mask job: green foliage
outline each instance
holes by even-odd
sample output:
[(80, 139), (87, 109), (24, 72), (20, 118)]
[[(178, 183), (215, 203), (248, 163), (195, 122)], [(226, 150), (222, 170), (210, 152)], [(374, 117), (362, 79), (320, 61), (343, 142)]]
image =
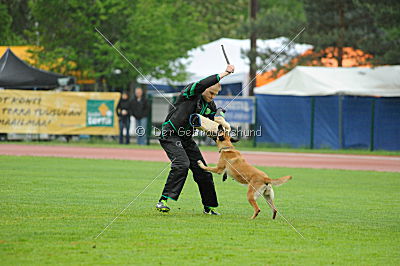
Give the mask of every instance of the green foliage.
[(279, 37), (284, 36), (289, 37), (292, 35), (297, 34), (300, 29), (304, 26), (305, 22), (305, 16), (302, 3), (301, 1), (293, 0), (275, 1), (277, 0), (269, 0), (267, 1), (260, 1), (259, 11), (257, 15), (257, 21), (255, 22), (254, 29), (260, 39), (270, 39)]
[[(283, 36), (289, 37), (294, 36), (304, 25), (306, 29), (304, 33), (300, 35), (297, 41), (313, 45), (315, 53), (309, 57), (300, 59), (300, 64), (305, 64), (316, 59), (317, 63), (321, 58), (334, 58), (340, 66), (344, 57), (351, 57), (343, 47), (351, 47), (355, 49), (360, 49), (375, 56), (372, 60), (376, 64), (399, 64), (400, 52), (400, 2), (393, 0), (376, 1), (372, 0), (331, 0), (315, 1), (311, 0), (293, 1), (279, 1), (270, 0), (261, 2), (257, 20), (253, 25), (247, 25), (243, 31), (256, 31), (259, 38), (268, 39)], [(266, 50), (257, 55), (264, 60), (263, 65), (274, 55), (274, 51)], [(286, 53), (281, 53), (280, 58), (286, 58), (286, 62), (292, 58)], [(274, 65), (279, 68), (285, 67), (278, 63)]]
[(207, 43), (223, 37), (228, 38), (248, 38), (248, 33), (240, 30), (243, 24), (247, 23), (248, 15), (249, 0), (238, 0), (234, 1), (228, 0), (214, 0), (212, 1), (196, 0), (187, 1), (193, 8), (194, 13), (198, 14), (200, 21), (205, 25), (205, 29), (201, 32), (203, 42)]
[[(67, 1), (58, 0), (52, 1), (38, 0), (31, 2), (31, 8), (34, 18), (39, 22), (40, 46), (44, 47), (44, 52), (40, 50), (35, 53), (38, 64), (50, 65), (52, 69), (62, 73), (67, 73), (73, 70), (78, 70), (92, 78), (96, 77), (101, 85), (105, 80), (113, 87), (126, 87), (130, 81), (135, 81), (139, 74), (116, 50), (111, 47), (95, 29), (97, 28), (144, 75), (151, 74), (158, 76), (168, 77), (172, 79), (182, 78), (182, 66), (175, 67), (170, 62), (180, 57), (184, 57), (189, 49), (197, 46), (202, 38), (200, 34), (204, 29), (193, 7), (182, 0), (178, 1), (147, 1), (143, 0), (133, 1), (104, 0), (90, 1), (71, 0)], [(116, 69), (122, 70), (120, 74), (116, 74)], [(63, 59), (57, 61), (57, 57)]]
[(368, 10), (373, 18), (378, 28), (379, 26), (378, 38), (372, 39), (368, 42), (362, 45), (362, 49), (374, 55), (373, 62), (376, 64), (400, 64), (400, 2), (395, 0), (381, 0), (383, 1), (368, 0), (362, 1), (356, 0), (357, 5)]
[[(316, 52), (322, 51), (321, 57), (328, 57), (336, 59), (339, 66), (342, 66), (342, 62), (346, 52), (342, 49), (345, 47), (351, 47), (355, 49), (359, 49), (365, 43), (377, 37), (378, 29), (375, 25), (372, 17), (370, 13), (367, 9), (356, 5), (354, 1), (346, 0), (327, 0), (321, 1), (303, 0), (305, 13), (307, 18), (307, 29), (303, 37), (307, 42), (313, 45)], [(325, 50), (329, 47), (336, 48), (335, 52), (330, 55), (330, 51)]]
[(167, 1), (148, 0), (144, 1), (139, 1), (135, 10), (134, 9), (131, 18), (128, 22), (129, 26), (124, 34), (125, 38), (121, 42), (122, 49), (127, 52), (132, 61), (136, 65), (145, 73), (152, 73), (152, 76), (174, 78), (179, 77), (181, 65), (173, 65), (173, 60), (186, 56), (187, 51), (197, 46), (201, 41), (201, 34), (204, 30), (204, 24), (200, 23), (200, 19), (194, 8), (184, 1), (175, 1), (171, 0)]
[[(168, 78), (172, 80), (183, 80), (185, 76), (185, 66), (178, 64), (175, 59), (187, 56), (187, 51), (202, 44), (224, 37), (237, 38), (248, 38), (252, 32), (260, 39), (269, 39), (283, 36), (292, 39), (306, 24), (306, 30), (297, 41), (314, 45), (316, 52), (332, 46), (337, 50), (334, 58), (340, 62), (345, 55), (340, 52), (341, 48), (348, 46), (361, 49), (373, 55), (375, 64), (398, 64), (400, 56), (400, 2), (395, 0), (376, 1), (372, 0), (323, 0), (319, 1), (305, 0), (258, 0), (259, 7), (256, 21), (249, 22), (249, 0), (232, 1), (228, 0), (205, 1), (201, 0), (167, 0), (163, 1), (151, 0), (92, 0), (88, 1), (76, 0), (0, 0), (0, 36), (3, 45), (35, 45), (39, 47), (31, 52), (38, 66), (46, 66), (51, 70), (65, 74), (79, 75), (83, 78), (96, 78), (99, 86), (108, 86), (109, 88), (126, 87), (139, 76), (138, 72), (131, 66), (96, 32), (95, 28), (99, 29), (143, 74)], [(277, 52), (268, 49), (253, 55), (245, 55), (262, 59), (258, 69), (262, 69)], [(272, 65), (279, 68), (294, 56), (289, 51), (292, 47), (287, 48)], [(327, 57), (326, 53), (318, 56)], [(122, 70), (118, 75), (116, 70)]]
[(30, 27), (30, 19), (28, 6), (27, 1), (21, 0), (0, 0), (0, 43), (3, 45), (22, 45), (26, 44), (26, 32)]
[[(340, 49), (346, 46), (362, 50), (373, 55), (372, 62), (376, 64), (399, 64), (400, 52), (400, 2), (391, 0), (379, 1), (369, 0), (365, 1), (355, 0), (342, 0), (338, 1), (334, 0), (315, 1), (309, 0), (303, 0), (307, 19), (307, 30), (304, 38), (314, 46), (316, 51), (330, 47), (336, 47), (338, 50), (334, 58), (340, 63), (343, 57), (340, 53)], [(321, 55), (326, 57), (326, 54)]]
[[(222, 265), (298, 265), (332, 264), (361, 265), (396, 265), (400, 264), (398, 240), (400, 204), (398, 200), (399, 174), (379, 172), (280, 168), (260, 168), (274, 178), (289, 174), (295, 177), (283, 186), (275, 188), (276, 206), (281, 213), (306, 239), (301, 238), (279, 214), (276, 220), (271, 220), (271, 211), (262, 199), (257, 200), (262, 211), (256, 220), (249, 220), (253, 210), (246, 200), (246, 188), (229, 179), (223, 183), (218, 175), (214, 175), (222, 217), (203, 216), (197, 186), (190, 175), (178, 202), (170, 202), (171, 212), (165, 215), (155, 211), (154, 206), (160, 195), (166, 176), (165, 172), (143, 191), (168, 164), (162, 163), (116, 160), (98, 160), (36, 157), (0, 156), (2, 192), (0, 196), (0, 212), (2, 225), (0, 229), (0, 255), (4, 264), (96, 264), (139, 265), (174, 264), (189, 265), (193, 264)], [(95, 237), (138, 195), (140, 195), (103, 234), (94, 242)]]
[(12, 20), (11, 16), (8, 13), (7, 7), (3, 4), (0, 1), (0, 39), (1, 39), (3, 44), (5, 44), (9, 43), (9, 42), (11, 31), (10, 31)]
[[(139, 76), (138, 72), (123, 59), (94, 29), (98, 28), (143, 74), (150, 74), (155, 77), (166, 77), (172, 80), (182, 80), (186, 78), (185, 67), (174, 60), (186, 56), (188, 50), (221, 37), (237, 37), (237, 29), (246, 17), (247, 9), (247, 0), (241, 0), (234, 4), (230, 1), (225, 0), (211, 1), (187, 1), (183, 0), (173, 1), (137, 0), (133, 1), (103, 0), (84, 1), (74, 0), (65, 1), (57, 0), (52, 1), (38, 0), (24, 1), (20, 0), (15, 1), (1, 0), (5, 2), (8, 9), (20, 11), (3, 15), (4, 20), (15, 16), (19, 22), (15, 27), (8, 22), (2, 25), (12, 33), (14, 28), (17, 35), (24, 39), (28, 44), (37, 44), (39, 48), (32, 50), (32, 56), (38, 67), (45, 66), (53, 71), (65, 74), (80, 74), (82, 78), (96, 78), (101, 86), (105, 81), (112, 87), (125, 87)], [(116, 69), (121, 70), (121, 74), (115, 74)], [(24, 18), (30, 18), (29, 22)]]
[[(97, 57), (97, 42), (99, 42), (98, 34), (95, 30), (101, 23), (111, 18), (115, 10), (112, 6), (117, 4), (117, 1), (110, 0), (104, 1), (86, 1), (72, 0), (68, 1), (56, 0), (52, 1), (40, 0), (30, 2), (33, 16), (39, 25), (40, 38), (39, 45), (45, 49), (39, 50), (34, 54), (38, 65), (46, 65), (50, 66), (51, 70), (67, 74), (72, 70), (79, 70), (87, 74), (90, 78), (97, 77), (97, 72), (108, 66), (100, 63)], [(102, 47), (107, 47), (107, 44), (102, 41)]]
[[(301, 31), (305, 24), (305, 17), (302, 2), (294, 0), (286, 0), (282, 1), (272, 0), (265, 0), (263, 1), (259, 1), (257, 17), (256, 21), (249, 21), (241, 26), (240, 31), (249, 33), (249, 34), (254, 31), (258, 39), (271, 39), (281, 37), (292, 38)], [(257, 69), (263, 69), (268, 64), (278, 70), (282, 68), (288, 62), (293, 58), (297, 56), (293, 52), (294, 44), (289, 44), (290, 40), (289, 38), (287, 41), (283, 43), (282, 48), (286, 45), (288, 45), (281, 53), (278, 60), (271, 62), (271, 60), (276, 55), (279, 50), (267, 48), (262, 50), (258, 48), (257, 52), (253, 56), (260, 58), (260, 62), (257, 66)], [(252, 56), (249, 50), (246, 54), (249, 58)]]

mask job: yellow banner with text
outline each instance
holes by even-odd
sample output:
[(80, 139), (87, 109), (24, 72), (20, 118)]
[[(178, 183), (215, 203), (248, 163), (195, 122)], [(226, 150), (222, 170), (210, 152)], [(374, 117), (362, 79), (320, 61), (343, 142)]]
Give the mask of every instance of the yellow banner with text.
[(12, 90), (0, 90), (0, 133), (56, 134), (75, 135), (83, 134), (94, 135), (118, 135), (118, 118), (115, 110), (121, 94), (115, 92), (111, 93), (95, 92), (66, 92), (44, 91)]

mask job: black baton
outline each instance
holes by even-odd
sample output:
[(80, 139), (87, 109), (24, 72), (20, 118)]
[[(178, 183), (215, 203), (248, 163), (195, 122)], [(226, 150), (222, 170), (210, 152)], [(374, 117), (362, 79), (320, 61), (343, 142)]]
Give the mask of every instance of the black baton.
[(221, 45), (223, 53), (225, 57), (227, 63), (229, 66), (230, 63), (227, 56), (223, 45)]

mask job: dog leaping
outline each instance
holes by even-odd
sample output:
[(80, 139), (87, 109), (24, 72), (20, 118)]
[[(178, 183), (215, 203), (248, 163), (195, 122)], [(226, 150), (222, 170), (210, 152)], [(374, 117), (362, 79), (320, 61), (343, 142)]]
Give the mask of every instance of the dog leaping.
[(209, 167), (204, 165), (202, 161), (198, 161), (198, 165), (203, 169), (210, 172), (218, 174), (226, 174), (242, 184), (247, 184), (248, 188), (247, 197), (254, 210), (254, 213), (250, 219), (255, 219), (259, 213), (260, 209), (256, 201), (261, 194), (265, 199), (272, 210), (273, 214), (272, 218), (275, 219), (277, 211), (274, 202), (274, 193), (273, 186), (278, 186), (283, 184), (293, 178), (290, 176), (286, 176), (276, 179), (272, 179), (267, 176), (267, 174), (251, 165), (243, 159), (239, 151), (236, 150), (232, 143), (238, 141), (235, 139), (230, 137), (228, 132), (224, 130), (222, 126), (220, 126), (217, 134), (216, 141), (220, 153), (220, 157), (216, 167)]

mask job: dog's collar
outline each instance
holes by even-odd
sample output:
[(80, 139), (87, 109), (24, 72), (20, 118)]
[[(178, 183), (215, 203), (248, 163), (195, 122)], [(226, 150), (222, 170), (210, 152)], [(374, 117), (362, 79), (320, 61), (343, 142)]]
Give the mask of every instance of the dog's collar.
[(233, 149), (235, 147), (231, 147), (227, 146), (228, 147), (223, 147), (219, 149), (219, 153), (220, 153), (225, 150)]

